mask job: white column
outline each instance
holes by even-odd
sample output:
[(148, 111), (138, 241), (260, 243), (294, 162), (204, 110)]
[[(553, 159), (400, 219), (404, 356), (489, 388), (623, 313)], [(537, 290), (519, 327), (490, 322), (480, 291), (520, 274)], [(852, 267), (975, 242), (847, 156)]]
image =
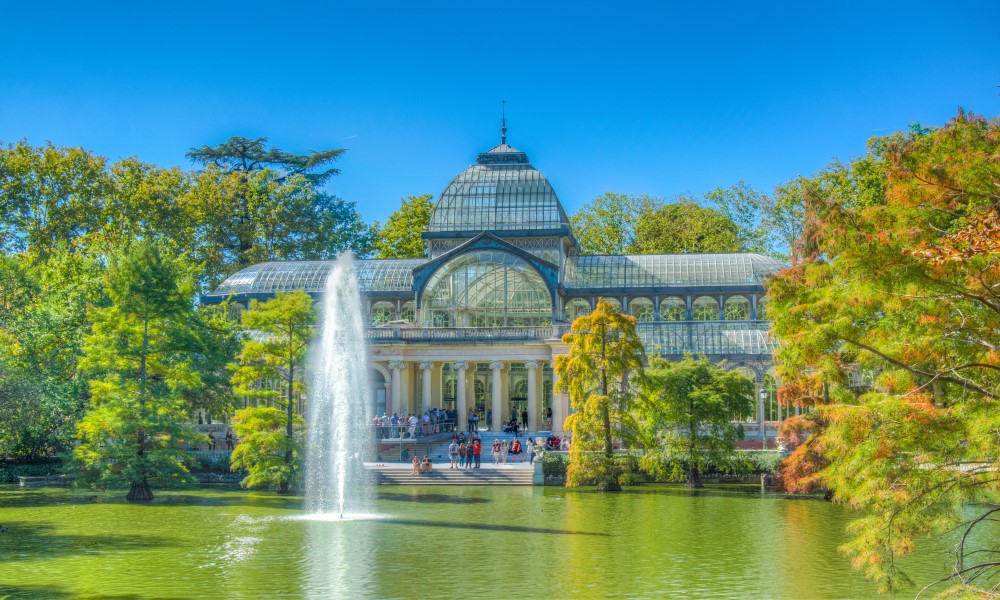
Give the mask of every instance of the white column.
[(504, 363), (501, 361), (493, 361), (488, 365), (492, 371), (492, 419), (489, 425), (491, 431), (498, 432), (502, 429), (500, 426), (502, 405), (501, 394), (502, 388), (501, 371)]
[(458, 361), (453, 364), (456, 371), (456, 420), (457, 418), (456, 428), (463, 431), (467, 428), (467, 412), (468, 408), (466, 405), (466, 375), (467, 363), (464, 361)]
[(425, 412), (429, 411), (431, 407), (432, 381), (432, 375), (433, 363), (429, 361), (421, 362), (419, 366), (422, 373), (422, 411)]
[(401, 409), (401, 371), (405, 366), (405, 362), (401, 361), (390, 361), (388, 365), (391, 372), (391, 407), (387, 412), (391, 413), (396, 412), (405, 413)]
[(528, 422), (525, 426), (527, 430), (532, 432), (537, 431), (538, 411), (539, 413), (537, 390), (537, 373), (538, 363), (535, 361), (529, 361), (524, 364), (527, 370), (527, 385), (528, 391), (527, 404)]

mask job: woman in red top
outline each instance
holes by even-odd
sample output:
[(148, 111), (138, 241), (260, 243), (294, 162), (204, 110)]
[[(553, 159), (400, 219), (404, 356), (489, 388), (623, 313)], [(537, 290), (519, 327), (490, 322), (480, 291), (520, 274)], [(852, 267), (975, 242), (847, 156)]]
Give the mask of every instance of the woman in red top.
[(473, 450), (475, 462), (475, 468), (480, 468), (481, 462), (482, 445), (478, 439), (474, 442)]

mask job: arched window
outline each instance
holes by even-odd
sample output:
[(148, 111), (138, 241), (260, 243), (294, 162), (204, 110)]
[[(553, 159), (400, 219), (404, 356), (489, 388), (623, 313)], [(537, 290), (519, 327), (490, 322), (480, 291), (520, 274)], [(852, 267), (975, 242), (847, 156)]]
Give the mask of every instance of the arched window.
[(371, 308), (371, 321), (373, 325), (382, 325), (394, 320), (395, 320), (395, 306), (390, 302), (384, 301), (380, 301), (373, 304)]
[(436, 270), (429, 280), (422, 296), (422, 320), (425, 326), (448, 327), (538, 326), (551, 324), (552, 308), (549, 290), (540, 274), (524, 259), (502, 251), (480, 250), (461, 255)]
[(687, 320), (687, 314), (686, 305), (683, 299), (678, 297), (669, 297), (662, 300), (660, 304), (660, 319), (664, 321), (682, 321)]
[(756, 318), (759, 320), (767, 320), (767, 302), (765, 297), (761, 296), (757, 298), (756, 311)]
[(613, 308), (617, 311), (622, 312), (622, 304), (618, 299), (609, 297), (600, 298), (610, 304), (611, 304)]
[(702, 321), (717, 320), (719, 319), (718, 303), (716, 299), (708, 296), (702, 296), (695, 299), (693, 303), (693, 319)]
[(749, 300), (743, 296), (732, 296), (726, 299), (724, 306), (724, 312), (725, 320), (749, 320), (751, 315), (751, 305)]
[(631, 299), (629, 302), (629, 311), (630, 315), (636, 318), (640, 322), (654, 321), (655, 315), (655, 311), (653, 303), (650, 299), (643, 297)]
[(404, 321), (412, 323), (415, 318), (415, 303), (412, 301), (408, 301), (402, 304), (400, 314), (400, 319)]
[(591, 313), (591, 307), (589, 301), (582, 298), (574, 298), (565, 304), (564, 312), (565, 320), (571, 323), (577, 318)]

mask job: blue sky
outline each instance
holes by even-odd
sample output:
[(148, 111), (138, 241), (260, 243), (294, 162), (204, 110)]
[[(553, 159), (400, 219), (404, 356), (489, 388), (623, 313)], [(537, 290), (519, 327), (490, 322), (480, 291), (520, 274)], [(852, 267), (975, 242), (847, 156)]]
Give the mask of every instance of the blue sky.
[(218, 143), (233, 135), (269, 137), (273, 145), (292, 152), (343, 146), (342, 175), (330, 181), (328, 190), (356, 202), (366, 220), (385, 219), (405, 194), (436, 194), (481, 151), (498, 143), (500, 100), (506, 98), (510, 144), (526, 152), (552, 183), (569, 212), (607, 190), (663, 196), (694, 195), (743, 179), (764, 192), (795, 176), (813, 174), (832, 159), (857, 157), (869, 137), (886, 134), (914, 123), (941, 125), (961, 107), (990, 116), (1000, 115), (1000, 2), (881, 3), (801, 2), (782, 4), (702, 2), (504, 3), (495, 2), (235, 3), (14, 3), (4, 7), (4, 33), (0, 38), (0, 140), (80, 146), (114, 158), (132, 155), (157, 164), (190, 167), (183, 155), (190, 147)]

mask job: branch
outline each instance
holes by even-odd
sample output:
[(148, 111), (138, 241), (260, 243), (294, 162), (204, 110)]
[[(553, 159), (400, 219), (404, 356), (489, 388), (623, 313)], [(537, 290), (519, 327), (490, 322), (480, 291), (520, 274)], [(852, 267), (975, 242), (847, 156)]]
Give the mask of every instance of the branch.
[(906, 364), (883, 353), (863, 343), (843, 337), (839, 338), (845, 342), (867, 351), (890, 363), (914, 374), (942, 381), (964, 386), (985, 396), (991, 399), (998, 399), (997, 395), (967, 380), (929, 372), (921, 370)]

